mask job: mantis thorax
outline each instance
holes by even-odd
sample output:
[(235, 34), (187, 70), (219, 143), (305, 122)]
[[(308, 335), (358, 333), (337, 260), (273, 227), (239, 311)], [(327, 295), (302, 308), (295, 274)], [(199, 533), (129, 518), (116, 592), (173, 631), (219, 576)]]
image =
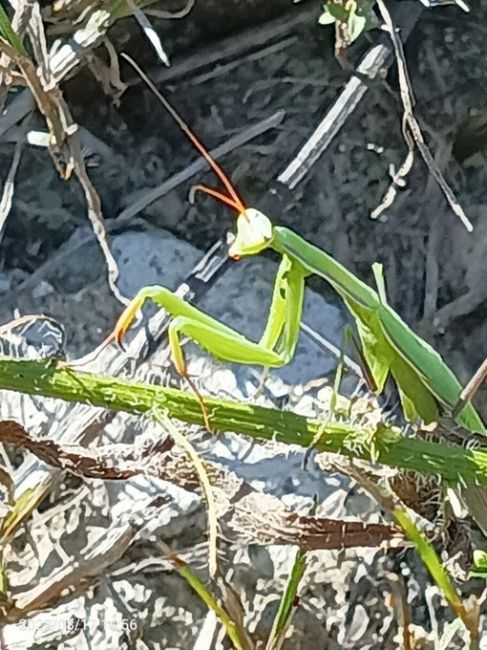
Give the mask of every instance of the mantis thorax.
[(257, 254), (271, 245), (273, 234), (273, 227), (270, 219), (258, 210), (252, 208), (248, 208), (237, 217), (237, 232), (234, 240), (229, 249), (229, 256), (233, 258)]

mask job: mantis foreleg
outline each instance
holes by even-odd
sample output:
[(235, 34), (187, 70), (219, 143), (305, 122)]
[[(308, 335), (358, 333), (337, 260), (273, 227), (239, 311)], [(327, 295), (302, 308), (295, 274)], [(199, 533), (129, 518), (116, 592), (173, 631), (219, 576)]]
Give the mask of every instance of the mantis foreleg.
[(209, 421), (202, 397), (188, 374), (185, 358), (180, 337), (186, 336), (214, 356), (224, 361), (252, 365), (260, 365), (266, 367), (279, 367), (289, 362), (293, 355), (297, 343), (301, 318), (304, 290), (304, 273), (300, 264), (285, 256), (282, 261), (275, 281), (269, 317), (262, 338), (257, 342), (251, 341), (243, 335), (188, 303), (163, 286), (154, 285), (142, 288), (125, 309), (112, 332), (105, 341), (105, 345), (115, 342), (120, 344), (138, 312), (147, 300), (154, 302), (174, 317), (168, 328), (168, 336), (172, 360), (178, 373), (187, 380), (200, 401), (208, 429)]

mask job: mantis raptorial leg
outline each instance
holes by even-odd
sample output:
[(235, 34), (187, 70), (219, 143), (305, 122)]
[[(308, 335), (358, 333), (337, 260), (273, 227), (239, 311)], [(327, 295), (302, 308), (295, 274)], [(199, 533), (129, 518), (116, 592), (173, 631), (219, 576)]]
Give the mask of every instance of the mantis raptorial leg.
[[(366, 362), (377, 393), (382, 393), (388, 376), (392, 375), (398, 387), (405, 415), (410, 419), (420, 418), (427, 423), (437, 420), (443, 410), (451, 411), (459, 399), (462, 388), (457, 378), (434, 349), (411, 330), (386, 301), (383, 281), (379, 271), (375, 278), (380, 280), (378, 292), (368, 286), (331, 256), (290, 229), (274, 225), (268, 217), (256, 209), (247, 207), (223, 170), (179, 115), (138, 66), (125, 54), (127, 59), (152, 90), (223, 184), (224, 191), (197, 185), (193, 191), (202, 191), (234, 209), (237, 214), (237, 234), (229, 249), (229, 256), (235, 259), (258, 254), (267, 249), (274, 249), (282, 258), (275, 284), (268, 320), (262, 338), (257, 342), (252, 342), (237, 332), (183, 301), (163, 287), (143, 288), (126, 309), (107, 341), (120, 341), (145, 300), (150, 299), (168, 311), (175, 318), (168, 330), (172, 357), (178, 372), (187, 377), (186, 365), (179, 341), (180, 334), (185, 334), (218, 358), (239, 363), (275, 367), (288, 363), (294, 355), (300, 327), (305, 279), (314, 274), (323, 278), (335, 289), (353, 316)], [(473, 406), (468, 402), (457, 415), (458, 422), (473, 432), (487, 433), (482, 420)]]
[(275, 282), (270, 317), (260, 342), (253, 342), (231, 328), (186, 302), (169, 290), (161, 286), (151, 286), (141, 289), (128, 305), (118, 320), (113, 331), (105, 340), (101, 347), (114, 343), (121, 345), (126, 332), (146, 301), (150, 300), (174, 316), (168, 327), (168, 337), (172, 360), (178, 373), (187, 380), (200, 401), (206, 428), (211, 429), (209, 418), (203, 399), (187, 371), (186, 362), (180, 340), (181, 336), (187, 336), (216, 357), (229, 362), (261, 365), (265, 367), (278, 367), (287, 363), (293, 355), (299, 333), (304, 286), (303, 282), (296, 281), (296, 265), (287, 258), (283, 258)]

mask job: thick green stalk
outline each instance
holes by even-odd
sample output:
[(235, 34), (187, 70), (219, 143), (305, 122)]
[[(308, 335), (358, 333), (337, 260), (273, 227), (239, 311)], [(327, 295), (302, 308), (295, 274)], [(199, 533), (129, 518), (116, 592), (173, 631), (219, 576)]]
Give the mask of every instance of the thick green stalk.
[[(334, 452), (350, 457), (376, 461), (394, 467), (430, 474), (437, 474), (450, 483), (466, 483), (487, 484), (487, 451), (469, 449), (402, 436), (397, 428), (383, 425), (375, 429), (368, 425), (341, 423), (322, 423), (288, 412), (246, 404), (204, 397), (212, 425), (216, 430), (248, 435), (257, 439), (309, 447), (321, 426), (322, 434), (316, 446), (318, 451)], [(58, 398), (67, 401), (102, 406), (112, 410), (143, 414), (154, 408), (164, 411), (171, 417), (189, 423), (203, 425), (203, 418), (198, 400), (189, 392), (105, 376), (99, 376), (65, 367), (53, 360), (43, 361), (14, 360), (3, 358), (0, 362), (0, 388), (34, 395)]]

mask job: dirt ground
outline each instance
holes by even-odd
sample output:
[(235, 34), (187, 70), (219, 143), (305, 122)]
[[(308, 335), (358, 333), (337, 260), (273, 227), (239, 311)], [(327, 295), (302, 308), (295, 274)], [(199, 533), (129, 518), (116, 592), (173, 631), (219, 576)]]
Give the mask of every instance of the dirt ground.
[[(332, 32), (318, 25), (315, 18), (301, 24), (294, 39), (283, 48), (243, 61), (223, 75), (215, 65), (210, 72), (187, 75), (166, 85), (165, 91), (188, 123), (210, 148), (281, 109), (286, 113), (280, 126), (226, 156), (223, 162), (247, 202), (325, 249), (364, 279), (372, 282), (371, 264), (376, 261), (384, 263), (389, 300), (395, 309), (442, 353), (464, 382), (487, 354), (487, 255), (486, 161), (483, 150), (487, 121), (487, 20), (487, 0), (481, 0), (465, 15), (456, 6), (424, 12), (405, 49), (416, 100), (416, 113), (434, 155), (475, 228), (469, 235), (447, 204), (418, 153), (404, 189), (378, 222), (369, 218), (370, 212), (379, 204), (390, 183), (390, 165), (399, 166), (407, 152), (401, 130), (402, 108), (394, 69), (385, 79), (375, 80), (357, 110), (301, 184), (291, 193), (275, 181), (336, 98), (347, 76), (333, 58)], [(197, 157), (178, 128), (126, 65), (121, 74), (130, 84), (118, 103), (103, 94), (87, 70), (66, 85), (66, 94), (78, 122), (110, 149), (89, 151), (90, 175), (101, 196), (105, 218), (115, 225), (117, 216), (146, 190), (154, 187)], [(86, 206), (76, 181), (61, 182), (44, 150), (24, 149), (16, 184), (14, 204), (1, 245), (3, 271), (10, 284), (1, 312), (5, 321), (16, 307), (27, 310), (19, 286), (36, 270), (43, 267), (79, 225), (86, 225)], [(47, 311), (67, 325), (68, 337), (81, 327), (78, 342), (81, 353), (100, 340), (100, 331), (111, 324), (119, 308), (107, 289), (101, 265), (81, 256), (77, 263), (81, 282), (58, 275), (57, 296), (29, 298), (28, 310)], [(199, 195), (195, 206), (188, 203), (188, 182), (138, 213), (138, 228), (146, 222), (166, 229), (204, 250), (232, 226), (232, 212)], [(174, 44), (174, 65), (189, 56), (218, 49), (222, 32), (194, 27), (195, 40), (190, 43), (184, 26), (169, 33), (168, 47)], [(4, 146), (0, 152), (0, 175), (6, 177), (12, 151)], [(90, 306), (69, 298), (89, 283)], [(351, 63), (358, 61), (369, 44), (364, 40), (350, 51)], [(313, 286), (332, 298), (329, 287), (313, 282)], [(147, 72), (156, 78), (158, 69), (145, 60)], [(209, 172), (200, 180), (215, 185)]]

